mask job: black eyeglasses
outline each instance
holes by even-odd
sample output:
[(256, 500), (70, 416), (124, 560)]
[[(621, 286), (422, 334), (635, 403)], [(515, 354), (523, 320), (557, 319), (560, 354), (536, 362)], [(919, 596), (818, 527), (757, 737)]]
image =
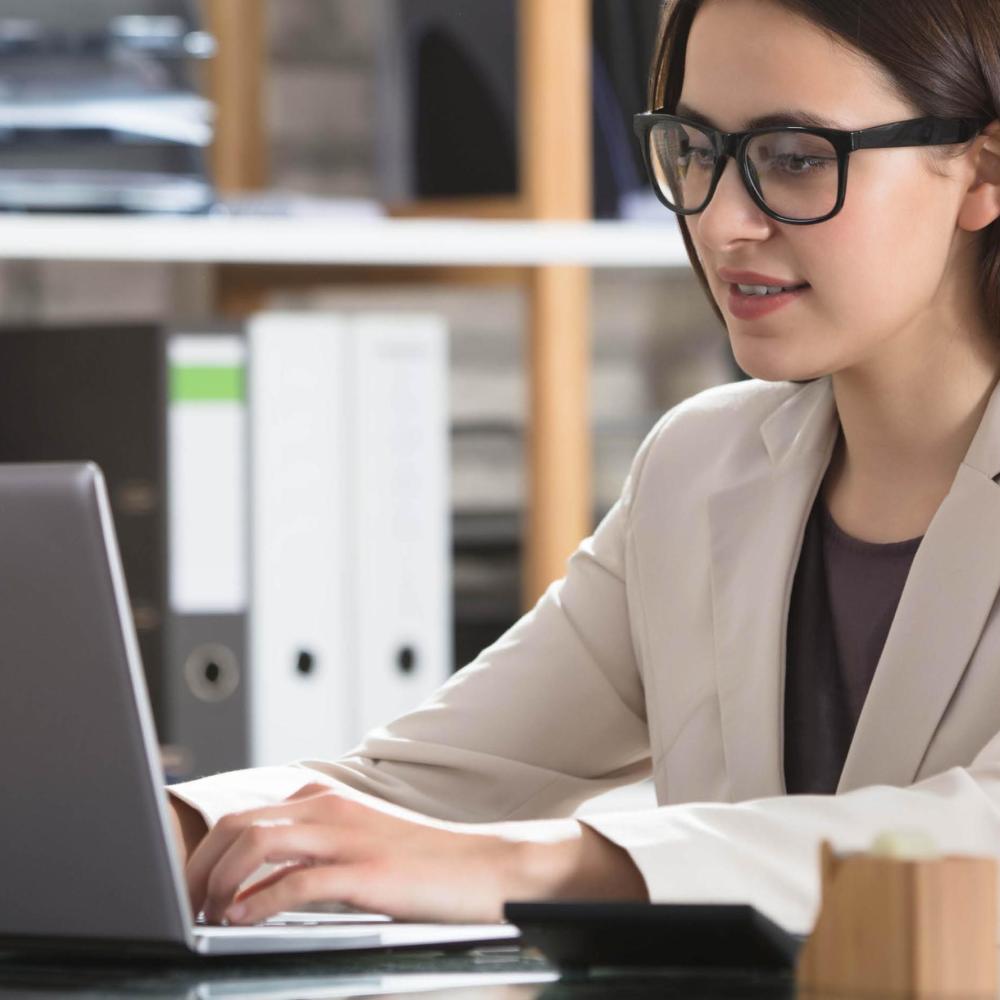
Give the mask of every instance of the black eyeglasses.
[(661, 203), (683, 217), (702, 212), (713, 196), (729, 157), (735, 158), (749, 195), (767, 215), (782, 223), (805, 225), (826, 221), (842, 209), (846, 192), (849, 154), (855, 150), (957, 144), (973, 139), (991, 119), (927, 117), (851, 131), (792, 125), (767, 127), (729, 134), (692, 119), (658, 110), (634, 115), (634, 129), (639, 139), (650, 180)]

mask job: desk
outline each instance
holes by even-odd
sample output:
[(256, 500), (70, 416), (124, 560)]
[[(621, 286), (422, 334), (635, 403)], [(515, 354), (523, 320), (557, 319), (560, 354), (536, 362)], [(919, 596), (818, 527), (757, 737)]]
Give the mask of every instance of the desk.
[(561, 977), (540, 958), (507, 947), (446, 953), (414, 952), (361, 956), (261, 959), (210, 965), (154, 964), (115, 967), (97, 963), (29, 963), (0, 955), (0, 1000), (67, 997), (137, 998), (154, 997), (160, 1000), (212, 1000), (219, 997), (271, 1000), (416, 996), (438, 1000), (566, 1000), (592, 998), (707, 1000), (790, 1000), (796, 994), (791, 974), (665, 972), (595, 973), (585, 977)]

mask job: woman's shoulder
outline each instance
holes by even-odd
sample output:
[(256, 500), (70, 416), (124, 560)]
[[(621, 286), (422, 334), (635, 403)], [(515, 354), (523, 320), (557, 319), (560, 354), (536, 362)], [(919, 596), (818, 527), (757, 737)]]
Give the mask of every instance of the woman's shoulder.
[(754, 413), (759, 413), (764, 417), (807, 386), (813, 384), (785, 381), (765, 381), (757, 379), (744, 379), (707, 388), (682, 401), (663, 416), (668, 417), (671, 413), (688, 418), (696, 416), (702, 419), (735, 419), (743, 422)]
[(714, 442), (718, 434), (725, 434), (727, 439), (748, 437), (760, 440), (759, 429), (771, 415), (794, 397), (809, 391), (815, 386), (815, 382), (802, 383), (785, 381), (771, 382), (754, 379), (748, 379), (710, 387), (682, 401), (664, 414), (649, 436), (654, 439), (668, 439), (673, 445), (690, 438), (696, 443)]
[(640, 476), (659, 480), (664, 475), (676, 483), (678, 474), (688, 477), (732, 478), (751, 471), (755, 463), (767, 460), (767, 452), (760, 429), (773, 414), (799, 396), (817, 391), (818, 380), (802, 383), (785, 381), (775, 382), (749, 379), (710, 387), (682, 401), (664, 414), (650, 432), (639, 451), (631, 480), (632, 489), (638, 488)]

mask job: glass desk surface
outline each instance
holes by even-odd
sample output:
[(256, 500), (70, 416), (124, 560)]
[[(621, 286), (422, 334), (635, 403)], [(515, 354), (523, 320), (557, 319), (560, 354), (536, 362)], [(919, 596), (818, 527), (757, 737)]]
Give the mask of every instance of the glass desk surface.
[(561, 974), (535, 953), (508, 946), (446, 952), (416, 951), (361, 955), (348, 955), (165, 963), (161, 961), (115, 965), (104, 961), (26, 959), (0, 953), (0, 1000), (55, 998), (158, 998), (162, 1000), (225, 1000), (243, 998), (262, 1000), (322, 1000), (346, 997), (420, 997), (448, 1000), (564, 1000), (571, 998), (712, 998), (718, 1000), (745, 998), (792, 998), (796, 992), (791, 974), (689, 970), (596, 970), (586, 974)]

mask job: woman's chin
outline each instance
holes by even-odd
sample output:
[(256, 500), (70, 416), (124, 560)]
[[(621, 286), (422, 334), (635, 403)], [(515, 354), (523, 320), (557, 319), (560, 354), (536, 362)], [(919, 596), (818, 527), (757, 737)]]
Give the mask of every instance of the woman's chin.
[(739, 368), (751, 378), (769, 382), (790, 381), (806, 381), (822, 377), (829, 373), (826, 369), (802, 361), (780, 356), (765, 356), (764, 352), (734, 351), (733, 355)]

